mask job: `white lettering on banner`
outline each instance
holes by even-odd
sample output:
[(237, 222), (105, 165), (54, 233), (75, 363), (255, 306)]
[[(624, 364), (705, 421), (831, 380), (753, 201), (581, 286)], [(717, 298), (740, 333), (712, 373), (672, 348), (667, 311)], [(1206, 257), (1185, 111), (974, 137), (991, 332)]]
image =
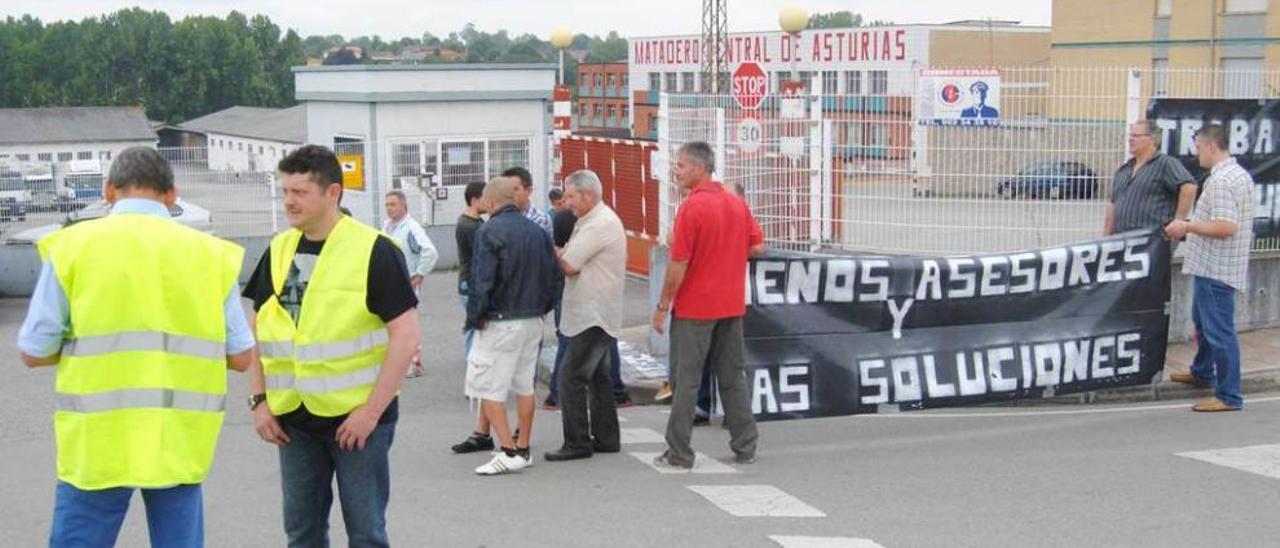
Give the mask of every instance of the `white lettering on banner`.
[(916, 299), (904, 299), (901, 305), (897, 301), (893, 300), (888, 301), (889, 311), (893, 320), (892, 334), (894, 339), (900, 339), (902, 335), (902, 327), (907, 314)]
[(857, 360), (860, 401), (862, 405), (916, 404), (927, 399), (982, 396), (1035, 389), (1050, 389), (1087, 381), (1139, 373), (1142, 367), (1141, 334), (1136, 332), (1093, 336), (1089, 338), (1009, 344), (945, 353), (929, 353), (861, 358)]
[[(797, 364), (793, 363), (778, 366), (776, 369), (771, 367), (759, 367), (754, 369), (751, 386), (752, 390), (751, 398), (753, 414), (767, 413), (772, 414), (781, 412), (786, 413), (810, 411), (811, 405), (811, 392), (810, 363)], [(773, 372), (776, 371), (776, 383)]]
[[(1275, 149), (1273, 130), (1274, 124), (1272, 119), (1264, 118), (1253, 120), (1236, 118), (1225, 122), (1229, 135), (1229, 151), (1231, 155), (1236, 156), (1252, 154), (1257, 155), (1271, 154)], [(1156, 123), (1162, 133), (1161, 152), (1182, 157), (1195, 157), (1194, 135), (1207, 121), (1198, 117), (1177, 119), (1169, 118), (1157, 118)], [(1213, 119), (1208, 122), (1222, 124), (1225, 121)]]
[[(1113, 239), (1009, 255), (945, 258), (898, 259), (893, 262), (884, 258), (762, 259), (753, 261), (748, 275), (746, 303), (764, 305), (795, 305), (817, 303), (885, 302), (895, 298), (913, 296), (918, 302), (1048, 292), (1071, 288), (1145, 279), (1151, 276), (1150, 236)], [(895, 294), (895, 288), (915, 288)]]

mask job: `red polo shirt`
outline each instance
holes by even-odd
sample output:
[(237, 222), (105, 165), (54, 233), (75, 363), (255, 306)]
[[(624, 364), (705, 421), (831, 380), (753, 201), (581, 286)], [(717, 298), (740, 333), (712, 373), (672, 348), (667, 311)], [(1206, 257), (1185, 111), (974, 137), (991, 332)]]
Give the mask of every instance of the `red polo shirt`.
[(749, 247), (763, 242), (762, 232), (743, 199), (727, 190), (718, 182), (708, 180), (697, 184), (677, 213), (671, 244), (671, 261), (689, 261), (686, 274), (673, 303), (673, 316), (680, 319), (713, 320), (743, 316), (745, 312), (745, 281)]

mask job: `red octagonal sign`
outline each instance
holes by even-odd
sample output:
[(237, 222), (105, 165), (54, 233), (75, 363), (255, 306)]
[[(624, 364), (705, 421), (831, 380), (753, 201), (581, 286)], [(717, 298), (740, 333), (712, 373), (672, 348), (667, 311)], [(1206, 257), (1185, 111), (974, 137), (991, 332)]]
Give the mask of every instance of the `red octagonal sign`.
[(768, 77), (758, 62), (744, 62), (732, 73), (732, 93), (737, 103), (742, 109), (755, 110), (761, 105), (768, 92)]

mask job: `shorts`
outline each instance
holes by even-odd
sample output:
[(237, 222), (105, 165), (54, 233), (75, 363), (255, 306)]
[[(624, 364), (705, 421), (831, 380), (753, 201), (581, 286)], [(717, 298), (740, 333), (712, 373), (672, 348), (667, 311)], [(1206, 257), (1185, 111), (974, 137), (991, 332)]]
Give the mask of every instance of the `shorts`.
[(534, 396), (534, 380), (539, 347), (542, 339), (542, 318), (536, 318), (490, 321), (483, 330), (476, 331), (472, 348), (469, 354), (465, 388), (466, 395), (471, 398), (505, 402), (510, 391), (519, 396)]

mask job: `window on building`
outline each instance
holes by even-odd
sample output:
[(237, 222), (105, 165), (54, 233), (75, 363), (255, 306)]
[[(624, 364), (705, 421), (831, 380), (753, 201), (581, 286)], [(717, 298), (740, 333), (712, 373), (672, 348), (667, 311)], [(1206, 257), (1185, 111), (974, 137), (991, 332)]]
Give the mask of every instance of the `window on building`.
[(6, 160), (10, 158), (10, 155), (8, 154), (0, 154), (0, 160)]
[(618, 115), (617, 105), (610, 105), (608, 108), (608, 118), (612, 119), (616, 119)]
[(790, 71), (778, 71), (773, 73), (773, 80), (772, 91), (780, 93), (782, 89), (782, 82), (790, 80)]
[(595, 114), (597, 118), (604, 118), (604, 106), (599, 104), (595, 105)]
[(100, 160), (105, 161), (109, 161), (112, 155), (111, 151), (99, 151), (98, 156)]
[(25, 153), (20, 153), (15, 155), (15, 159), (18, 161), (27, 162), (25, 161), (30, 161), (30, 155)]
[(629, 106), (627, 105), (623, 105), (620, 107), (621, 111), (621, 118), (625, 120), (625, 119), (629, 119)]
[(1168, 96), (1168, 59), (1154, 59), (1152, 70), (1152, 94), (1157, 97)]
[(244, 144), (242, 143), (236, 143), (237, 147), (237, 150), (242, 152), (244, 149)]
[(608, 74), (608, 87), (613, 88), (617, 87), (617, 74)]
[(822, 93), (828, 95), (833, 95), (838, 93), (839, 77), (839, 73), (836, 71), (822, 71)]
[(870, 87), (869, 91), (871, 95), (886, 95), (888, 92), (888, 72), (881, 70), (872, 70), (874, 71), (869, 71)]
[(621, 87), (625, 89), (629, 89), (629, 74), (623, 72), (620, 77), (621, 79)]
[(1223, 70), (1221, 74), (1224, 97), (1244, 99), (1262, 98), (1265, 90), (1264, 83), (1266, 75), (1263, 58), (1224, 58), (1221, 65)]
[(91, 160), (93, 156), (92, 151), (78, 151), (76, 154), (76, 160)]
[(649, 73), (649, 91), (653, 92), (657, 92), (661, 91), (661, 73)]
[(59, 162), (67, 162), (73, 160), (73, 153), (69, 152), (60, 152), (56, 155)]
[(687, 93), (691, 93), (695, 92), (695, 75), (691, 72), (686, 72), (681, 74), (681, 90)]
[(258, 150), (258, 154), (261, 155), (264, 153), (264, 147), (260, 145), (259, 144)]
[(670, 73), (665, 73), (665, 82), (664, 90), (671, 92), (677, 92), (677, 73), (672, 72)]
[(811, 89), (812, 85), (812, 80), (814, 73), (813, 71), (799, 71), (799, 80), (804, 83), (807, 89)]
[(1172, 0), (1157, 0), (1156, 5), (1156, 16), (1161, 17), (1167, 17), (1171, 15), (1172, 5)]
[(1268, 0), (1226, 0), (1225, 11), (1229, 13), (1250, 12), (1267, 12)]
[(845, 94), (850, 95), (862, 95), (862, 71), (845, 71)]
[(37, 153), (37, 161), (44, 162), (49, 162), (53, 160), (53, 156), (52, 153)]
[(603, 87), (604, 83), (604, 75), (597, 73), (594, 80), (595, 84), (595, 87), (600, 88), (598, 87)]
[(269, 151), (270, 156), (275, 157), (276, 155), (276, 149), (275, 147), (271, 147), (270, 146)]
[(504, 170), (511, 167), (519, 167), (530, 168), (529, 139), (510, 139), (508, 140), (492, 140), (488, 142), (488, 178), (495, 177)]

